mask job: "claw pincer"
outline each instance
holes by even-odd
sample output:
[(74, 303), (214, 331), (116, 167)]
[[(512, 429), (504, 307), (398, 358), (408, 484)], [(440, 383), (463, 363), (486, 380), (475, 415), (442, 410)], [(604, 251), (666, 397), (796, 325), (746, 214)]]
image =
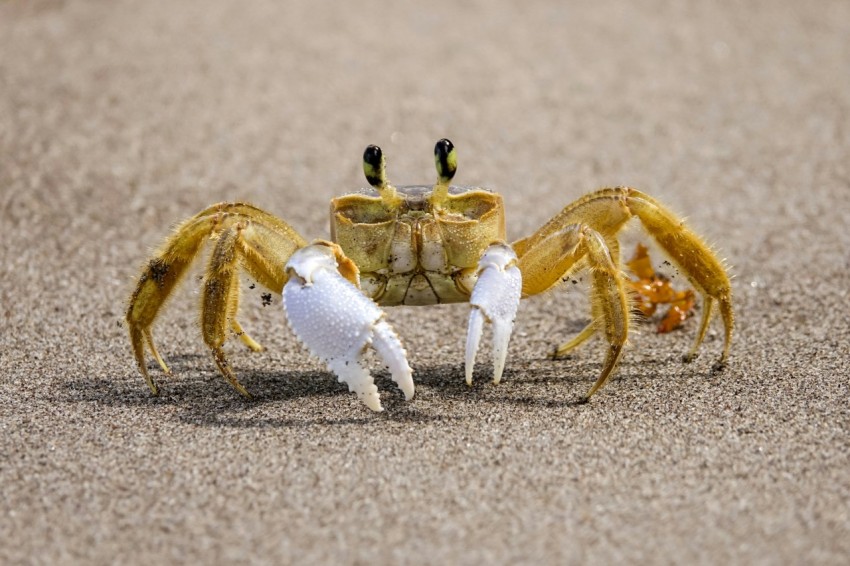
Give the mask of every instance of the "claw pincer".
[(285, 266), (290, 276), (283, 290), (283, 303), (289, 324), (300, 341), (317, 357), (327, 363), (328, 367), (373, 411), (382, 411), (380, 396), (368, 368), (364, 366), (364, 357), (370, 344), (390, 370), (392, 377), (409, 401), (414, 395), (412, 372), (406, 358), (406, 353), (393, 329), (383, 318), (383, 313), (378, 306), (347, 279), (340, 274), (334, 252), (328, 245), (314, 244), (296, 251)]
[(494, 366), (493, 383), (499, 384), (503, 372), (508, 345), (521, 295), (522, 283), (521, 273), (517, 265), (517, 257), (512, 248), (506, 244), (492, 244), (480, 258), (478, 269), (479, 274), (470, 299), (471, 308), (468, 326), (465, 363), (466, 383), (471, 386), (475, 359), (485, 321), (493, 325), (493, 356)]

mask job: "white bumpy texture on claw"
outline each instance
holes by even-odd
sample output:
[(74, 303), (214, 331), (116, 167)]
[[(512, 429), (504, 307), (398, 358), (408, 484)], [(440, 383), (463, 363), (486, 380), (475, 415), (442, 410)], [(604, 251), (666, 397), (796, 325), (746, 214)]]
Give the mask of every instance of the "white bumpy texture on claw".
[(469, 319), (465, 359), (466, 381), (468, 385), (472, 384), (473, 368), (485, 321), (492, 323), (493, 329), (493, 353), (494, 369), (493, 382), (499, 384), (502, 375), (513, 325), (521, 294), (522, 282), (521, 272), (516, 264), (517, 258), (511, 247), (505, 244), (493, 244), (485, 252), (479, 261), (478, 267), (479, 275), (470, 299), (471, 310)]
[(392, 377), (409, 401), (414, 395), (414, 385), (405, 350), (391, 326), (383, 320), (383, 313), (378, 306), (338, 272), (333, 252), (329, 247), (315, 243), (295, 252), (285, 266), (291, 275), (283, 290), (283, 304), (289, 324), (300, 341), (318, 358), (326, 362), (331, 370), (373, 411), (383, 411), (378, 390), (368, 369), (363, 364), (367, 347), (371, 345), (390, 370)]

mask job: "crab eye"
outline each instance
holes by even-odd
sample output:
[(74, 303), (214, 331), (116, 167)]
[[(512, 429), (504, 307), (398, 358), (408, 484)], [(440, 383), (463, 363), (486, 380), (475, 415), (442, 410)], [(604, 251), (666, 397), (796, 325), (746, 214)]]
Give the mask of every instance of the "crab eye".
[(367, 180), (372, 187), (379, 188), (383, 186), (386, 182), (386, 177), (384, 160), (381, 148), (375, 145), (369, 145), (365, 150), (363, 156), (363, 169)]
[(443, 138), (436, 143), (435, 148), (435, 163), (439, 178), (441, 184), (447, 184), (454, 176), (457, 170), (457, 158), (454, 146), (450, 140)]

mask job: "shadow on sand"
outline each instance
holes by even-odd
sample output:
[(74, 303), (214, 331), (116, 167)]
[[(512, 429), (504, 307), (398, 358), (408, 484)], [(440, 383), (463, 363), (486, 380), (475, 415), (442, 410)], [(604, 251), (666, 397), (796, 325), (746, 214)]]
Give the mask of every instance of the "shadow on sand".
[[(111, 379), (87, 379), (82, 377), (65, 381), (62, 397), (51, 401), (67, 403), (95, 403), (111, 407), (146, 408), (161, 412), (163, 418), (176, 418), (183, 422), (201, 426), (251, 428), (305, 427), (315, 425), (367, 425), (388, 421), (400, 423), (423, 423), (465, 418), (464, 413), (474, 413), (473, 405), (511, 405), (529, 408), (575, 408), (588, 403), (583, 396), (600, 370), (600, 363), (583, 358), (552, 361), (545, 358), (519, 359), (506, 369), (500, 386), (492, 385), (492, 365), (478, 364), (473, 376), (473, 387), (466, 386), (463, 363), (413, 368), (418, 397), (412, 402), (404, 402), (386, 370), (372, 371), (386, 410), (378, 416), (365, 409), (331, 373), (326, 371), (276, 371), (254, 370), (240, 375), (241, 382), (255, 397), (249, 400), (237, 395), (214, 367), (199, 369), (207, 358), (202, 354), (184, 354), (170, 358), (172, 377), (164, 376), (155, 365), (148, 368), (160, 387), (160, 396), (153, 396), (133, 367)], [(649, 382), (658, 378), (659, 372), (652, 369), (667, 362), (641, 362), (640, 368), (624, 362), (615, 378), (619, 382)], [(317, 416), (315, 411), (334, 412), (336, 416)], [(286, 416), (281, 416), (281, 406), (290, 404)]]

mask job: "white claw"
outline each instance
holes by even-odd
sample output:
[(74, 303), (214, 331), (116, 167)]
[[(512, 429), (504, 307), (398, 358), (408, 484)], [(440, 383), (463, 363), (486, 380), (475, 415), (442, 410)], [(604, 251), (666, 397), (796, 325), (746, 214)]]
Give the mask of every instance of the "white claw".
[(513, 328), (513, 317), (509, 320), (493, 320), (493, 354), (494, 368), (493, 383), (497, 384), (500, 382), (504, 369), (508, 346)]
[(389, 367), (392, 377), (409, 401), (414, 393), (412, 371), (407, 362), (406, 353), (392, 327), (382, 319), (384, 313), (373, 301), (362, 294), (359, 289), (339, 273), (333, 251), (327, 245), (313, 244), (295, 252), (286, 265), (291, 277), (283, 289), (283, 303), (289, 324), (300, 341), (318, 358), (326, 362), (331, 370), (373, 411), (383, 410), (377, 388), (363, 360), (366, 349), (371, 344), (385, 364)]
[(471, 387), (473, 378), (473, 371), (475, 359), (479, 346), (480, 340), (483, 330), (483, 326), (485, 321), (484, 316), (479, 308), (473, 307), (470, 312), (468, 324), (467, 340), (466, 345), (465, 365), (466, 383)]
[(517, 258), (512, 249), (506, 244), (492, 244), (480, 259), (478, 268), (479, 274), (470, 299), (471, 309), (469, 320), (465, 359), (466, 381), (468, 385), (472, 384), (473, 367), (485, 320), (493, 324), (493, 339), (494, 383), (499, 384), (502, 375), (513, 325), (521, 294), (522, 282), (521, 273), (516, 264)]
[(408, 364), (405, 351), (398, 337), (390, 325), (381, 319), (376, 325), (374, 329), (373, 347), (384, 362), (389, 368), (392, 378), (403, 392), (406, 400), (411, 400), (414, 395), (414, 384), (412, 378), (412, 371)]
[(349, 391), (355, 393), (372, 411), (383, 411), (378, 390), (369, 371), (359, 364), (359, 360), (337, 358), (332, 359), (327, 362), (330, 369), (337, 375), (340, 382), (344, 382), (348, 385)]

